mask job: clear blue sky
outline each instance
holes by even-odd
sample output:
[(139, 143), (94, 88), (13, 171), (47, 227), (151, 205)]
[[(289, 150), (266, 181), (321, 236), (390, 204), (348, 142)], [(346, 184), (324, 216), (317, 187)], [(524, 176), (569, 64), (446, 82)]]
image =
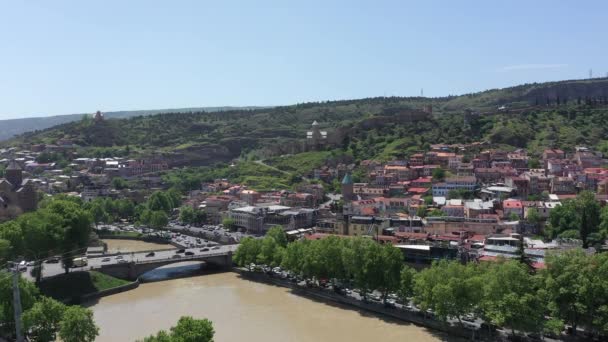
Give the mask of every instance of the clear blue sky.
[(358, 98), (385, 95), (416, 96), (423, 87), (425, 96), (443, 96), (532, 82), (586, 77), (591, 67), (597, 76), (608, 73), (608, 47), (606, 43), (608, 27), (608, 1), (422, 1), (315, 1), (221, 1), (51, 0), (0, 0), (0, 118), (121, 110), (234, 105), (277, 105), (311, 101)]

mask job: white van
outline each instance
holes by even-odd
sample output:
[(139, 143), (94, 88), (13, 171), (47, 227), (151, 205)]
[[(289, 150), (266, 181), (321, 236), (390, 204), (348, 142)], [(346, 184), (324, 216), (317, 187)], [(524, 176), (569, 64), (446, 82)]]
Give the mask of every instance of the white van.
[(88, 265), (88, 261), (87, 257), (79, 257), (73, 259), (73, 267), (81, 267), (86, 266)]

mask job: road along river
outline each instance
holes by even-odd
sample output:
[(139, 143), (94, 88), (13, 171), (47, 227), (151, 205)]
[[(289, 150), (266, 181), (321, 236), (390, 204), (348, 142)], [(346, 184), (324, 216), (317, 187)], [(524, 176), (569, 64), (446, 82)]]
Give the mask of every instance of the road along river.
[[(180, 316), (188, 315), (198, 318), (207, 318), (212, 321), (216, 332), (215, 341), (280, 342), (295, 341), (299, 342), (338, 341), (360, 342), (379, 341), (418, 341), (422, 342), (446, 340), (447, 337), (412, 324), (386, 319), (345, 307), (316, 301), (292, 294), (289, 289), (241, 279), (236, 273), (226, 272), (141, 284), (137, 289), (102, 298), (89, 305), (100, 328), (100, 335), (97, 340), (101, 342), (132, 341), (143, 338), (162, 329), (167, 329), (176, 323)], [(199, 264), (184, 267), (198, 269)]]

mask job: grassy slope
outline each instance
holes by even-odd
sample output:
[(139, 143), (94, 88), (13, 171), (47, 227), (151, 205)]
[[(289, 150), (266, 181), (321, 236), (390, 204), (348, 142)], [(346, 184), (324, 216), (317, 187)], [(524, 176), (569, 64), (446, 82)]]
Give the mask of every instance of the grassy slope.
[(271, 159), (268, 163), (282, 170), (295, 173), (296, 174), (303, 175), (307, 174), (311, 170), (325, 164), (325, 162), (331, 155), (331, 151), (310, 151), (312, 152), (307, 152), (291, 155), (282, 156)]
[(100, 291), (127, 284), (130, 282), (128, 281), (116, 278), (94, 271), (88, 272), (75, 272), (62, 275), (48, 279), (42, 281), (40, 285), (41, 292), (46, 295), (56, 299), (66, 299)]

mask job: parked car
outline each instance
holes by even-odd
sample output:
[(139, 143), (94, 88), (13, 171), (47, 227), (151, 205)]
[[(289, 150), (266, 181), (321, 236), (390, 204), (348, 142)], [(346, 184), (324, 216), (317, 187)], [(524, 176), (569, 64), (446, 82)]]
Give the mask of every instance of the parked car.
[(209, 250), (209, 248), (203, 248), (199, 251), (204, 252), (210, 251)]
[(180, 254), (176, 254), (171, 257), (174, 259), (181, 258), (181, 255)]
[(193, 256), (195, 253), (191, 251), (186, 251), (185, 254), (187, 256)]
[(146, 254), (145, 257), (153, 257), (155, 256), (155, 252), (150, 252)]
[(117, 260), (121, 260), (124, 259), (122, 255), (118, 255), (114, 258)]
[(120, 264), (127, 263), (127, 261), (123, 259), (121, 259), (116, 263)]
[(181, 253), (185, 253), (185, 249), (180, 249), (178, 250), (174, 253), (180, 254)]
[(52, 264), (50, 263), (59, 263), (60, 259), (59, 257), (52, 257), (48, 259), (47, 258), (46, 263)]
[(221, 248), (219, 246), (215, 246), (211, 248), (214, 250), (217, 250)]
[(108, 257), (104, 258), (100, 261), (103, 262), (109, 262), (112, 260)]

